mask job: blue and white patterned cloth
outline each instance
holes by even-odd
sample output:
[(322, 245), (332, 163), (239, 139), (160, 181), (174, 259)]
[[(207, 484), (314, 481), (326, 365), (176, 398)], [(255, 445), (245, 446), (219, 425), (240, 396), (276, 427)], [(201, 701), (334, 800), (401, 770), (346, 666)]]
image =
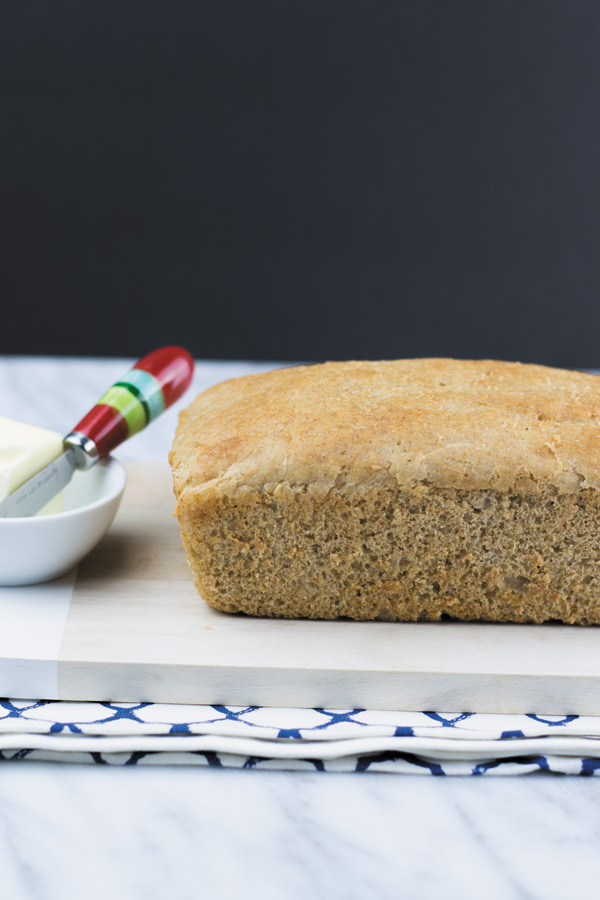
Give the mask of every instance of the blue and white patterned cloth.
[(527, 774), (541, 772), (590, 775), (600, 774), (600, 717), (572, 716), (502, 715), (459, 713), (410, 712), (173, 705), (142, 703), (98, 703), (6, 700), (0, 700), (0, 758), (5, 760), (24, 759), (115, 764), (185, 764), (243, 768), (334, 771), (370, 771), (441, 775)]

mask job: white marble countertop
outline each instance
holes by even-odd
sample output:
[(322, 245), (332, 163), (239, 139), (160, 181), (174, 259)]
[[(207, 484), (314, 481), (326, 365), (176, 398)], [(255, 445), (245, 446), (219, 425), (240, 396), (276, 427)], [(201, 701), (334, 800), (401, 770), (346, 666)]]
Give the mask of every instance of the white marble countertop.
[[(600, 779), (541, 774), (527, 777), (445, 778), (367, 773), (337, 774), (175, 767), (119, 767), (13, 761), (0, 764), (0, 866), (3, 898), (68, 900), (72, 897), (176, 900), (199, 896), (269, 900), (381, 898), (507, 898), (597, 898), (600, 875)], [(66, 432), (134, 360), (63, 360), (4, 358), (0, 360), (0, 414)], [(121, 458), (164, 459), (170, 447), (177, 407), (116, 452)], [(271, 366), (240, 363), (203, 363), (198, 365), (192, 392), (222, 379)]]

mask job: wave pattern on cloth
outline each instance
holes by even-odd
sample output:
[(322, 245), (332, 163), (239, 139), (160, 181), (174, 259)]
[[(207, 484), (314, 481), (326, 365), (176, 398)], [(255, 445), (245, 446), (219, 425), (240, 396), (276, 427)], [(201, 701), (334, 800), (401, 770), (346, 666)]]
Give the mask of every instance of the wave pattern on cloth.
[(135, 703), (32, 701), (0, 699), (0, 760), (30, 759), (124, 765), (181, 764), (254, 769), (310, 770), (347, 772), (375, 771), (435, 775), (490, 775), (542, 773), (600, 775), (600, 717), (418, 712), (177, 705)]

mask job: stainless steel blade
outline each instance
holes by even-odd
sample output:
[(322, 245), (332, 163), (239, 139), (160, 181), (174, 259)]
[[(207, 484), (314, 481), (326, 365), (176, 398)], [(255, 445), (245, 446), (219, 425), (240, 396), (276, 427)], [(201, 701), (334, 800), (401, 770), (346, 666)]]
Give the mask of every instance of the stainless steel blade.
[(67, 485), (77, 467), (75, 462), (76, 456), (74, 449), (70, 448), (42, 469), (0, 503), (0, 518), (33, 516)]

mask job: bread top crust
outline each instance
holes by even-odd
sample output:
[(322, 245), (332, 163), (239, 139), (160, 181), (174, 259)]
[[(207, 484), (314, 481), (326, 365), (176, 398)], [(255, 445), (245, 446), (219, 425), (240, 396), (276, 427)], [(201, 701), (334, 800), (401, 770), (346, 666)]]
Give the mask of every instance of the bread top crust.
[(202, 393), (181, 413), (171, 454), (178, 516), (191, 504), (255, 489), (272, 492), (307, 489), (324, 498), (330, 490), (361, 491), (378, 482), (395, 483), (408, 489), (425, 484), (448, 488), (534, 493), (552, 484), (560, 493), (600, 488), (600, 377), (542, 366), (494, 361), (462, 361), (450, 359), (413, 359), (393, 361), (332, 363), (286, 368), (226, 381)]

